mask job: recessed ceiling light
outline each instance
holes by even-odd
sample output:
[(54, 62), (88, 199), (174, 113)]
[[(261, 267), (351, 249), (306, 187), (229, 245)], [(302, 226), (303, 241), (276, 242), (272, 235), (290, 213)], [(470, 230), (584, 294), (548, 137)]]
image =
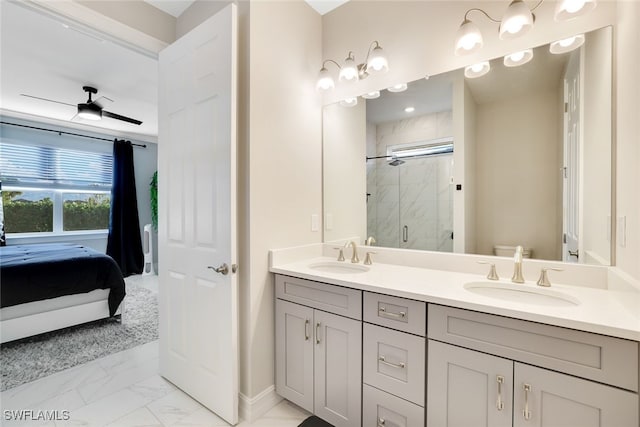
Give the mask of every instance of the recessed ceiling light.
[(406, 90), (407, 90), (407, 84), (405, 83), (400, 83), (386, 89), (390, 92), (395, 92), (393, 93), (402, 92)]
[(415, 108), (410, 106), (411, 107), (407, 107), (403, 110), (407, 113), (411, 113), (415, 111)]

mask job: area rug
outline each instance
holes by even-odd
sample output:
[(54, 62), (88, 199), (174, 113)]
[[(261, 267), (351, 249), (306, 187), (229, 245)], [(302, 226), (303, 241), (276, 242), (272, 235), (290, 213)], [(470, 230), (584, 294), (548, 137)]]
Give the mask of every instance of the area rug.
[(301, 423), (298, 427), (332, 427), (334, 426), (330, 424), (320, 418), (316, 416), (310, 416)]
[(0, 347), (0, 370), (2, 379), (1, 390), (3, 391), (101, 357), (147, 343), (158, 339), (158, 306), (156, 294), (147, 289), (139, 287), (128, 287), (125, 299), (125, 308), (121, 322), (113, 318), (105, 319), (42, 334), (3, 344)]

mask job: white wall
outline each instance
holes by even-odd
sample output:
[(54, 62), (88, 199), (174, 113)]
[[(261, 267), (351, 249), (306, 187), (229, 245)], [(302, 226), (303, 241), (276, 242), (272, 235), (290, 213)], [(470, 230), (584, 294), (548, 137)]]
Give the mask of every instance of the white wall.
[(249, 174), (248, 204), (249, 210), (249, 259), (244, 259), (240, 268), (249, 269), (249, 275), (239, 285), (250, 289), (249, 307), (241, 307), (243, 321), (249, 322), (248, 336), (242, 337), (243, 357), (248, 357), (246, 369), (250, 376), (243, 393), (253, 397), (274, 383), (274, 292), (273, 275), (268, 272), (268, 251), (272, 249), (321, 242), (321, 232), (311, 232), (311, 214), (322, 214), (321, 165), (321, 102), (315, 91), (317, 67), (321, 60), (321, 17), (302, 0), (283, 2), (252, 2), (250, 16), (250, 110), (249, 169), (243, 172)]
[(324, 168), (323, 182), (325, 226), (324, 239), (330, 241), (353, 238), (357, 236), (361, 239), (357, 243), (362, 244), (367, 237), (366, 213), (367, 209), (366, 194), (366, 166), (365, 162), (366, 152), (366, 104), (362, 99), (355, 107), (345, 107), (338, 104), (333, 104), (323, 109), (323, 128), (322, 132), (324, 143), (322, 151), (324, 164), (332, 164), (332, 168)]
[(476, 177), (476, 213), (477, 253), (491, 255), (494, 245), (522, 246), (532, 249), (534, 259), (560, 260), (560, 236), (556, 233), (558, 221), (562, 219), (557, 217), (557, 177), (560, 172), (560, 161), (557, 156), (559, 118), (563, 117), (558, 109), (556, 89), (543, 92), (530, 93), (477, 106), (476, 143), (477, 172)]
[(581, 58), (583, 62), (582, 79), (584, 87), (583, 105), (582, 174), (581, 196), (583, 209), (580, 238), (580, 245), (583, 249), (584, 261), (591, 264), (610, 265), (610, 217), (611, 213), (609, 201), (611, 200), (611, 119), (612, 97), (612, 40), (610, 31), (600, 31), (587, 35)]
[(638, 103), (640, 99), (640, 84), (638, 84), (638, 71), (640, 67), (640, 27), (637, 20), (640, 15), (640, 1), (619, 1), (618, 6), (618, 19), (614, 28), (615, 52), (615, 62), (616, 98), (615, 102), (616, 116), (617, 171), (616, 176), (617, 217), (626, 217), (626, 242), (624, 248), (619, 241), (616, 247), (616, 265), (625, 272), (640, 281), (640, 148), (639, 138), (640, 132), (640, 116)]

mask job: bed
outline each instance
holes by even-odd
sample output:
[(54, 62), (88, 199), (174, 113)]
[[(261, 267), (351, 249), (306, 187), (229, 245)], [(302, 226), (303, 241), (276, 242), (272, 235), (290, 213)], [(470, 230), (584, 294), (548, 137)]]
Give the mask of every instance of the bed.
[(85, 246), (74, 244), (52, 243), (46, 244), (16, 245), (0, 247), (0, 342), (6, 342), (78, 324), (118, 315), (122, 312), (120, 306), (125, 294), (124, 280), (118, 266), (112, 258)]

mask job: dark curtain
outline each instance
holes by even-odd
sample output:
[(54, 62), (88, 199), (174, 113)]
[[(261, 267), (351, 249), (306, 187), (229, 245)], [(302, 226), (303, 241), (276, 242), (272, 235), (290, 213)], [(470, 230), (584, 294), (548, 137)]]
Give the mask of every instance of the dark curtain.
[(122, 140), (114, 140), (113, 156), (114, 160), (108, 240), (106, 253), (114, 259), (119, 266), (124, 277), (141, 273), (143, 269), (143, 254), (140, 230), (134, 170), (133, 149), (131, 142)]

